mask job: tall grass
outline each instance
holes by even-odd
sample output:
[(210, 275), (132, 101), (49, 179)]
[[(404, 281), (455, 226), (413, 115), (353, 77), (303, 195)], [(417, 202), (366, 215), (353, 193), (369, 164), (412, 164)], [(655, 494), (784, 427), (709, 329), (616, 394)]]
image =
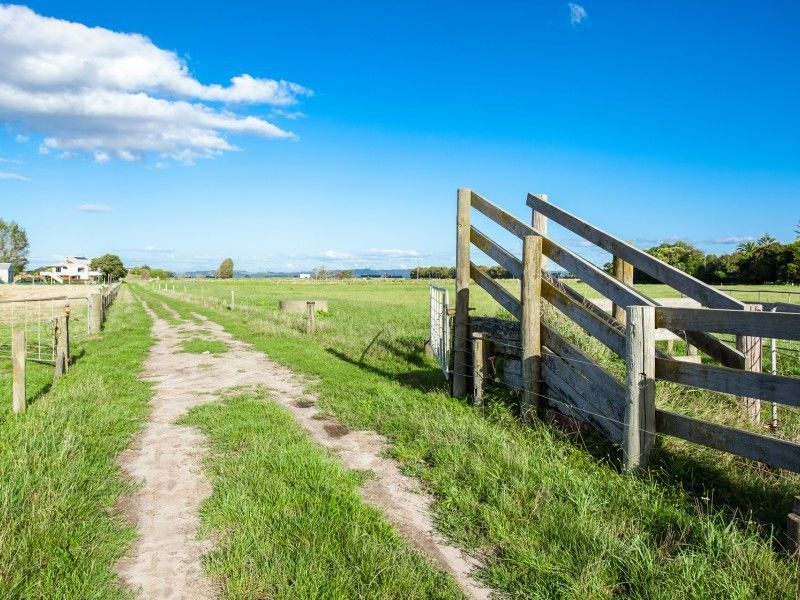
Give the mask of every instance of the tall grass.
[[(438, 525), (453, 541), (481, 555), (487, 566), (481, 575), (488, 583), (514, 597), (561, 598), (788, 598), (796, 596), (800, 580), (798, 564), (773, 548), (772, 518), (787, 507), (792, 483), (780, 484), (743, 461), (703, 461), (696, 450), (664, 445), (656, 469), (639, 478), (620, 473), (612, 447), (567, 435), (541, 423), (526, 428), (515, 421), (508, 397), (499, 397), (482, 413), (447, 395), (443, 376), (421, 351), (427, 330), (427, 286), (415, 282), (336, 285), (248, 282), (203, 283), (207, 307), (200, 306), (197, 299), (154, 294), (187, 317), (194, 310), (215, 320), (237, 337), (248, 341), (288, 367), (315, 378), (323, 407), (352, 427), (373, 429), (393, 439), (393, 454), (408, 472), (422, 479), (435, 496)], [(331, 314), (319, 316), (320, 329), (313, 337), (302, 336), (302, 319), (275, 311), (280, 299), (329, 299)], [(478, 292), (471, 301), (477, 312), (497, 313), (490, 301)], [(766, 489), (779, 490), (763, 497), (778, 508), (753, 510), (756, 496)], [(234, 285), (240, 309), (230, 310), (222, 304)], [(712, 490), (723, 489), (730, 497), (720, 502)], [(736, 484), (739, 470), (750, 470), (746, 480)]]
[(128, 487), (121, 477), (114, 458), (126, 447), (146, 415), (151, 387), (137, 378), (150, 344), (150, 321), (140, 305), (124, 290), (111, 310), (103, 334), (85, 341), (83, 353), (68, 373), (32, 403), (25, 414), (0, 413), (0, 598), (122, 598), (125, 594), (117, 587), (113, 564), (122, 555), (134, 533), (113, 510), (114, 502)]

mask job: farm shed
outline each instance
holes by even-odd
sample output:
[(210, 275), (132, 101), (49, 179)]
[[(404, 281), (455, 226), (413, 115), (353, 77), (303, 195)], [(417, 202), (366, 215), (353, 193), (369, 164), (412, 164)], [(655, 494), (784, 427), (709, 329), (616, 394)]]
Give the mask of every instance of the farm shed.
[(8, 284), (13, 283), (14, 273), (14, 269), (12, 263), (0, 263), (0, 283)]

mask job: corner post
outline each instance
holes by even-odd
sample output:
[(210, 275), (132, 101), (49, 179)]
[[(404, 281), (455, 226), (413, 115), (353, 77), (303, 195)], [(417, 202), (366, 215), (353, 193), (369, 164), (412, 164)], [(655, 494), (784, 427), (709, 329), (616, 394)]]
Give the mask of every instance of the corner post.
[(520, 407), (520, 414), (523, 421), (530, 423), (539, 409), (541, 393), (541, 294), (542, 254), (542, 237), (538, 235), (528, 235), (523, 240), (523, 274), (521, 286), (522, 319), (521, 326), (523, 394)]
[[(755, 336), (736, 336), (736, 348), (744, 354), (744, 370), (754, 372), (762, 372), (762, 338)], [(737, 399), (746, 417), (753, 423), (760, 423), (761, 400), (757, 398), (753, 398), (737, 396)], [(745, 305), (744, 310), (762, 312), (762, 305)]]
[(12, 404), (14, 413), (25, 412), (27, 408), (26, 393), (26, 330), (23, 328), (19, 328), (12, 331), (12, 346), (11, 350), (12, 360)]
[[(632, 264), (625, 261), (617, 256), (613, 256), (612, 273), (615, 278), (626, 285), (632, 287), (634, 282), (634, 268)], [(612, 316), (622, 324), (626, 324), (626, 311), (624, 306), (612, 304)]]
[(631, 471), (646, 468), (655, 442), (655, 308), (647, 306), (628, 306), (626, 312), (626, 400), (623, 439), (623, 450), (624, 470)]
[(457, 233), (456, 262), (456, 309), (454, 323), (454, 371), (452, 395), (456, 397), (466, 396), (469, 389), (468, 381), (470, 368), (469, 311), (470, 259), (470, 216), (472, 192), (468, 189), (459, 188), (457, 194)]

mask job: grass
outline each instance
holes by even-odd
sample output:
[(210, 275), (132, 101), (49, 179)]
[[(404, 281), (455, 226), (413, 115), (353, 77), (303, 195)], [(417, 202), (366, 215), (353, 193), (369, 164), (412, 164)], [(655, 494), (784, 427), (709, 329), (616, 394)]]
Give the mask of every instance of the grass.
[[(452, 541), (483, 556), (487, 565), (480, 577), (512, 597), (559, 598), (794, 598), (800, 586), (799, 564), (776, 550), (771, 527), (781, 525), (798, 482), (736, 458), (686, 444), (664, 443), (655, 469), (638, 478), (619, 473), (617, 455), (608, 445), (563, 434), (541, 423), (525, 428), (516, 421), (509, 398), (498, 395), (482, 414), (447, 394), (443, 375), (421, 352), (427, 332), (427, 282), (360, 282), (327, 284), (239, 280), (231, 282), (187, 282), (187, 295), (141, 293), (162, 299), (185, 317), (193, 310), (220, 323), (233, 335), (250, 342), (280, 363), (316, 379), (322, 407), (352, 428), (374, 429), (393, 440), (392, 452), (407, 472), (420, 478), (435, 495), (438, 526)], [(312, 338), (304, 335), (302, 317), (276, 312), (278, 299), (329, 299), (330, 314), (318, 316), (319, 329)], [(486, 295), (476, 291), (470, 300), (479, 315), (501, 313)], [(673, 404), (714, 406), (689, 392), (667, 399)], [(223, 306), (232, 288), (236, 290), (237, 310), (231, 311)]]
[(150, 321), (141, 306), (124, 290), (111, 310), (103, 334), (84, 341), (84, 352), (67, 374), (33, 402), (26, 413), (16, 416), (4, 410), (0, 415), (0, 598), (124, 598), (117, 584), (112, 564), (123, 554), (134, 533), (113, 510), (114, 502), (128, 487), (121, 477), (114, 458), (128, 445), (149, 409), (150, 386), (137, 378), (150, 344)]
[(218, 538), (215, 549), (205, 558), (206, 567), (222, 587), (223, 597), (233, 599), (268, 598), (387, 598), (449, 599), (463, 597), (451, 579), (438, 572), (383, 521), (379, 513), (362, 502), (357, 491), (366, 475), (345, 470), (322, 449), (309, 440), (288, 412), (267, 400), (263, 392), (247, 391), (218, 402), (194, 408), (182, 423), (200, 428), (210, 438), (211, 454), (207, 464), (215, 490), (202, 507), (203, 524), (209, 533)]
[(224, 342), (217, 340), (211, 340), (195, 337), (182, 342), (182, 352), (202, 354), (207, 353), (219, 355), (228, 351), (228, 346)]

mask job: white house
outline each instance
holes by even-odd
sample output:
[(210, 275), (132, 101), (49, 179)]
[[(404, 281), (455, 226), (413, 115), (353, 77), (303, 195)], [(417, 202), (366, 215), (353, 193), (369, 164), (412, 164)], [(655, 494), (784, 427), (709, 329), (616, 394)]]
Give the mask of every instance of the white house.
[(300, 273), (299, 276), (300, 279), (309, 279), (311, 278), (311, 274), (307, 273)]
[(47, 271), (42, 271), (39, 273), (42, 278), (48, 277), (59, 283), (78, 281), (83, 282), (90, 281), (94, 281), (100, 278), (103, 273), (90, 269), (90, 259), (84, 257), (72, 256), (67, 258), (64, 262), (53, 266)]
[(0, 283), (9, 284), (13, 283), (14, 273), (14, 266), (10, 263), (0, 263)]

